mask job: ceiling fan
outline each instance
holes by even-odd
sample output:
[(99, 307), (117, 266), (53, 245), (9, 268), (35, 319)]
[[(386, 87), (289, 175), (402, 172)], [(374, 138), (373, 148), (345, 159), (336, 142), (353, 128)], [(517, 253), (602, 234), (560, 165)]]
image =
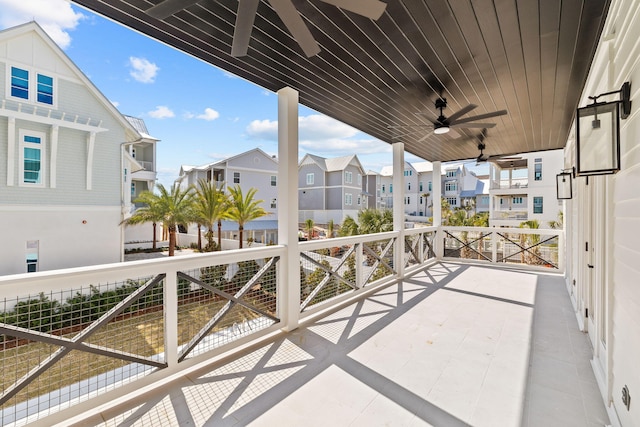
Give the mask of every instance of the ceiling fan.
[[(426, 118), (432, 123), (420, 125), (411, 125), (389, 126), (389, 128), (430, 128), (433, 130), (417, 141), (421, 142), (428, 138), (434, 134), (439, 135), (448, 133), (452, 129), (466, 129), (481, 128), (483, 129), (496, 127), (496, 123), (476, 122), (476, 121), (508, 114), (506, 110), (501, 110), (469, 117), (462, 117), (478, 106), (474, 104), (470, 104), (446, 118), (443, 111), (447, 106), (447, 99), (440, 97), (435, 102), (435, 106), (440, 112), (439, 117), (434, 118), (423, 113), (416, 113), (428, 117)], [(416, 131), (410, 132), (415, 133)]]
[[(310, 31), (291, 0), (268, 0), (268, 2), (278, 15), (291, 34), (303, 50), (307, 57), (312, 57), (320, 52), (320, 48)], [(231, 55), (235, 57), (241, 57), (246, 55), (257, 10), (260, 0), (238, 0), (239, 4), (237, 12), (232, 44)], [(378, 0), (319, 0), (324, 2), (374, 20), (380, 18), (386, 8), (386, 4)], [(199, 0), (165, 0), (145, 11), (149, 16), (162, 20), (201, 1)]]

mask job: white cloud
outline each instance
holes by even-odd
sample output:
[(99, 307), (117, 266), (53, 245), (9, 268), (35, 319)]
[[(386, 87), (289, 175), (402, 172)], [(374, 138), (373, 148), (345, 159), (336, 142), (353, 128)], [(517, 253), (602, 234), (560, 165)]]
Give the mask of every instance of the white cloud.
[[(390, 145), (364, 135), (350, 126), (323, 115), (311, 115), (299, 118), (299, 142), (301, 151), (327, 156), (339, 156), (353, 154), (362, 155), (366, 154), (389, 153), (391, 149)], [(266, 140), (277, 141), (278, 122), (270, 120), (253, 120), (246, 129), (246, 133), (250, 138)]]
[(135, 80), (144, 83), (153, 83), (158, 72), (159, 68), (156, 64), (151, 62), (145, 58), (133, 57), (132, 55), (129, 59), (129, 66), (131, 67), (130, 74)]
[(83, 14), (75, 12), (68, 1), (62, 0), (0, 0), (0, 27), (5, 28), (12, 27), (30, 21), (35, 20), (62, 49), (66, 49), (71, 44), (71, 37), (69, 32), (75, 29), (81, 19), (86, 18)]
[(219, 113), (215, 110), (211, 108), (205, 108), (205, 109), (204, 113), (196, 116), (196, 118), (208, 121), (211, 121), (216, 119), (219, 117)]
[(174, 113), (171, 109), (166, 106), (157, 106), (155, 110), (148, 112), (148, 115), (153, 118), (160, 119), (171, 118), (176, 117)]
[(118, 106), (119, 108), (120, 103), (117, 101), (112, 101), (111, 99), (110, 103), (111, 102), (113, 106), (117, 108)]

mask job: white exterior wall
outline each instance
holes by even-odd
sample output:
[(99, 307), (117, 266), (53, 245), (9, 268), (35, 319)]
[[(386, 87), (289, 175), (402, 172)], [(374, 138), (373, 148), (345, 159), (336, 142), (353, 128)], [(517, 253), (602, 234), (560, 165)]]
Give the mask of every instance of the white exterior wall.
[[(621, 171), (611, 176), (589, 178), (589, 186), (583, 176), (574, 179), (573, 198), (568, 204), (567, 227), (572, 257), (568, 257), (567, 286), (572, 298), (581, 327), (587, 331), (593, 343), (593, 368), (606, 404), (610, 404), (609, 415), (613, 425), (640, 426), (640, 363), (640, 287), (638, 281), (640, 274), (640, 194), (638, 190), (640, 181), (640, 148), (637, 137), (640, 132), (640, 3), (635, 0), (613, 0), (603, 33), (580, 104), (584, 106), (590, 103), (587, 96), (617, 90), (627, 81), (631, 82), (632, 111), (628, 119), (621, 121)], [(566, 167), (575, 166), (575, 142), (571, 139), (566, 150)], [(632, 396), (629, 410), (622, 402), (622, 389), (626, 386)], [(585, 317), (585, 309), (589, 309), (589, 316)], [(588, 241), (590, 250), (584, 251)], [(607, 100), (619, 99), (614, 96)]]
[[(91, 207), (83, 206), (48, 207), (24, 206), (0, 206), (0, 215), (5, 225), (3, 233), (3, 243), (0, 247), (0, 275), (18, 274), (27, 272), (26, 265), (27, 241), (38, 241), (38, 271), (120, 262), (122, 250), (120, 235), (120, 208)], [(115, 236), (115, 238), (105, 238), (105, 236)]]

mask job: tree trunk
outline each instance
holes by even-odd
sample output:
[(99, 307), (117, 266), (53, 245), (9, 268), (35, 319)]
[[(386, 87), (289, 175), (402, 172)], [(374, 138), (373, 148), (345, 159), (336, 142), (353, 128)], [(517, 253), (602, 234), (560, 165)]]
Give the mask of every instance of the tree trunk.
[(154, 251), (156, 248), (156, 232), (157, 226), (156, 222), (153, 222), (152, 224), (153, 230), (153, 232), (152, 247)]
[(176, 243), (176, 227), (169, 227), (169, 252), (168, 256), (174, 256), (175, 249)]
[(217, 223), (218, 233), (217, 237), (218, 241), (218, 251), (221, 251), (221, 222), (219, 219)]
[(243, 247), (243, 226), (241, 225), (239, 225), (239, 249), (242, 249)]
[(202, 225), (198, 224), (197, 229), (198, 236), (197, 243), (198, 249), (201, 253), (202, 251), (202, 247), (201, 230), (201, 226)]

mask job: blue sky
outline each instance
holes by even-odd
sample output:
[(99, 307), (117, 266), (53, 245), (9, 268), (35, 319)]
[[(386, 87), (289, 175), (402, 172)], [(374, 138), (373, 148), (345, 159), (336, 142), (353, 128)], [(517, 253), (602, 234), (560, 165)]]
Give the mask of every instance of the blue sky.
[[(0, 0), (0, 27), (4, 29), (35, 19), (108, 99), (124, 114), (143, 118), (151, 135), (160, 139), (157, 150), (159, 183), (170, 185), (177, 177), (181, 165), (200, 165), (220, 160), (256, 147), (270, 154), (277, 154), (277, 95), (271, 92), (92, 13), (64, 0)], [(300, 156), (310, 153), (326, 157), (342, 156), (357, 153), (365, 169), (377, 171), (392, 162), (391, 146), (301, 105), (299, 111)], [(423, 161), (407, 154), (406, 161)]]

